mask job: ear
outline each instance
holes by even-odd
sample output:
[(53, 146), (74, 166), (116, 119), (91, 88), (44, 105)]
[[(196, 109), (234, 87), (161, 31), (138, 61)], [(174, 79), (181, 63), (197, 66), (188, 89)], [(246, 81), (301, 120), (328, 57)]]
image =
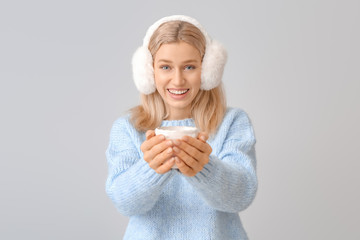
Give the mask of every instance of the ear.
[(227, 59), (227, 53), (225, 48), (217, 41), (213, 40), (210, 44), (206, 46), (207, 48), (203, 60), (202, 64), (201, 83), (201, 89), (205, 90), (209, 90), (216, 87), (220, 84)]
[(154, 78), (154, 74), (153, 61), (152, 56), (150, 52), (146, 47), (142, 46), (135, 51), (135, 52), (132, 58), (132, 62), (133, 78), (136, 86), (139, 91), (145, 94), (150, 94), (154, 92), (156, 88), (155, 85)]

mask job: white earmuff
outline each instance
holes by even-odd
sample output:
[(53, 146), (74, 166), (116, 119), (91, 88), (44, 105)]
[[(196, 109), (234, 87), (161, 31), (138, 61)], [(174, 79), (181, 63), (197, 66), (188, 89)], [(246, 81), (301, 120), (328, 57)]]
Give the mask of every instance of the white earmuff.
[(151, 37), (155, 31), (162, 23), (179, 20), (191, 23), (201, 31), (205, 37), (206, 41), (206, 45), (205, 52), (202, 63), (201, 82), (201, 90), (209, 90), (215, 88), (220, 84), (227, 59), (227, 53), (224, 47), (218, 42), (211, 39), (205, 30), (198, 21), (190, 17), (182, 15), (174, 15), (172, 16), (165, 17), (159, 20), (149, 27), (143, 41), (143, 45), (136, 50), (133, 56), (132, 61), (133, 78), (136, 86), (139, 91), (144, 94), (152, 94), (156, 89), (154, 78), (153, 60), (150, 52), (148, 49), (148, 45)]

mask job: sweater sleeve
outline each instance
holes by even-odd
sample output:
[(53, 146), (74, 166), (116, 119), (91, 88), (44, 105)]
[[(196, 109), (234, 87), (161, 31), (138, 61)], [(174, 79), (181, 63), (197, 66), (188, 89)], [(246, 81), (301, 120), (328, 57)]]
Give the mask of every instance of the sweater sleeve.
[(134, 140), (140, 135), (136, 130), (131, 127), (129, 122), (124, 118), (120, 118), (113, 124), (110, 135), (110, 139), (106, 154), (108, 165), (108, 176), (106, 182), (106, 193), (113, 202), (120, 213), (127, 216), (142, 214), (152, 209), (159, 197), (165, 185), (174, 173), (170, 171), (162, 175), (155, 172), (142, 157), (136, 147)]
[(194, 187), (209, 205), (218, 210), (226, 212), (239, 212), (247, 208), (251, 203), (255, 197), (257, 189), (256, 162), (255, 145), (256, 141), (251, 123), (245, 112), (241, 111), (230, 123), (225, 123), (226, 127), (218, 129), (227, 133), (222, 144), (221, 150), (217, 151), (217, 155), (211, 154), (209, 158), (209, 163), (198, 173), (193, 177), (185, 177)]

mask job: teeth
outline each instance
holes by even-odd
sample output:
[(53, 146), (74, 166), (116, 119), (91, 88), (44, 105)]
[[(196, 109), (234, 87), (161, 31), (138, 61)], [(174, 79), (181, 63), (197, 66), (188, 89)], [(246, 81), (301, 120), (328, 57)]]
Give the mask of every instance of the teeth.
[(180, 95), (186, 93), (189, 89), (181, 91), (173, 90), (169, 90), (168, 88), (168, 90), (170, 93)]

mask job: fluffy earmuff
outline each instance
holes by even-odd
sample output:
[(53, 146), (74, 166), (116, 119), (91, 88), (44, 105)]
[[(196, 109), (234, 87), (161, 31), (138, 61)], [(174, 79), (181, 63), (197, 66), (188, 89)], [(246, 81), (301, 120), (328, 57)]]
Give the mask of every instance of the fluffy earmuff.
[(151, 37), (157, 28), (163, 23), (178, 20), (188, 22), (196, 26), (204, 34), (206, 41), (206, 48), (202, 63), (201, 82), (201, 89), (205, 90), (209, 90), (216, 87), (220, 84), (227, 59), (227, 53), (224, 47), (219, 42), (212, 40), (198, 21), (190, 17), (182, 15), (175, 15), (166, 17), (159, 20), (149, 27), (143, 41), (143, 45), (136, 50), (133, 56), (132, 61), (133, 78), (136, 86), (139, 91), (144, 94), (152, 94), (156, 89), (154, 78), (153, 59), (148, 47), (149, 42)]

